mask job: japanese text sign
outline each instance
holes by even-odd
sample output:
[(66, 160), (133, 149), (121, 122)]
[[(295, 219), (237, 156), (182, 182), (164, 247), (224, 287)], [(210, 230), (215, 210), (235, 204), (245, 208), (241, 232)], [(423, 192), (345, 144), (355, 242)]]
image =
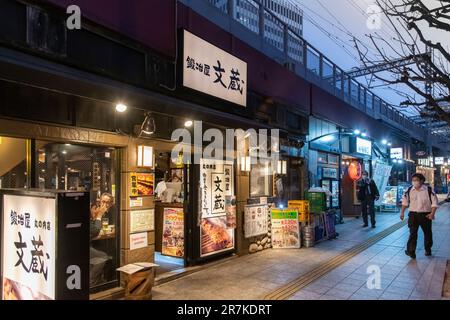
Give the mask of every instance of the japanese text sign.
[(12, 292), (6, 288), (16, 287), (15, 292), (21, 295), (16, 299), (55, 299), (55, 281), (56, 241), (55, 237), (56, 217), (55, 199), (25, 196), (5, 195), (3, 203), (3, 219), (2, 224), (3, 228), (2, 251), (2, 280), (4, 285), (2, 297), (8, 299), (7, 295)]
[(184, 35), (183, 75), (183, 85), (190, 88), (246, 107), (247, 97), (247, 64), (243, 61), (194, 35), (185, 30)]

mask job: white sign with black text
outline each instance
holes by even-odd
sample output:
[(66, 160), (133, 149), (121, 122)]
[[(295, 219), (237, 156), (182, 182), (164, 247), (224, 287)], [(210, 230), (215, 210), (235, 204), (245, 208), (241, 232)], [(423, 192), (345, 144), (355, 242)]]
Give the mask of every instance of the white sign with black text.
[(3, 289), (2, 296), (3, 300), (17, 299), (22, 300), (55, 300), (56, 247), (56, 199), (26, 196), (3, 195), (3, 219), (2, 224), (3, 228), (2, 251), (2, 275)]
[(219, 48), (185, 30), (184, 31), (183, 77), (183, 84), (184, 86), (245, 107), (247, 103), (247, 63)]

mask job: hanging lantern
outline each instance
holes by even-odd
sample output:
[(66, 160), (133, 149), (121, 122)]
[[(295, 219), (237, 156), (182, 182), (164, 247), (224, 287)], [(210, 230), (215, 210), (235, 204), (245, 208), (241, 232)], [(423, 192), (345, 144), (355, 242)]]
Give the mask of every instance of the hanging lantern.
[(361, 164), (357, 161), (352, 161), (349, 165), (348, 169), (348, 173), (351, 179), (356, 181), (357, 180), (361, 179), (362, 173), (362, 168)]

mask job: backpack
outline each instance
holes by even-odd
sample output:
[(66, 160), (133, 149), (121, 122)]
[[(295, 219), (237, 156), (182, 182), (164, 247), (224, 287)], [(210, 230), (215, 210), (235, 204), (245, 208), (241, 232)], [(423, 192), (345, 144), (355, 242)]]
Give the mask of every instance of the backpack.
[[(413, 186), (410, 186), (407, 190), (405, 194), (406, 195), (408, 202), (408, 206), (410, 203), (410, 191), (412, 190)], [(428, 186), (427, 186), (428, 192), (430, 203), (432, 203), (432, 198), (433, 192), (432, 187)]]

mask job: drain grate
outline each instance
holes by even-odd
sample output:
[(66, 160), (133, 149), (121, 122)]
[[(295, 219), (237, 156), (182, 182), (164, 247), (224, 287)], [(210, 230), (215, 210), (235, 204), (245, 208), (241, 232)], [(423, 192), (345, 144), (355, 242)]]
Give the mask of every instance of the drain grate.
[(287, 299), (302, 289), (352, 258), (378, 242), (406, 225), (405, 221), (395, 224), (372, 237), (362, 243), (355, 246), (342, 253), (321, 265), (321, 266), (309, 273), (301, 276), (264, 297), (265, 300), (283, 300)]

